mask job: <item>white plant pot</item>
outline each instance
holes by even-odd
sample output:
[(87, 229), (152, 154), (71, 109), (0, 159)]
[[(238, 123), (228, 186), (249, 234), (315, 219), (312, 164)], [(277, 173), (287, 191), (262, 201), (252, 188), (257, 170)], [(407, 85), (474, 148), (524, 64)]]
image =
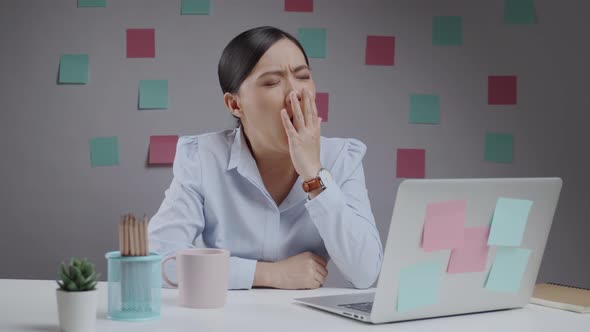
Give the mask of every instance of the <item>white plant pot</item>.
[(98, 301), (98, 289), (90, 291), (74, 292), (70, 292), (64, 291), (58, 288), (56, 291), (60, 329), (64, 332), (91, 332), (95, 331)]

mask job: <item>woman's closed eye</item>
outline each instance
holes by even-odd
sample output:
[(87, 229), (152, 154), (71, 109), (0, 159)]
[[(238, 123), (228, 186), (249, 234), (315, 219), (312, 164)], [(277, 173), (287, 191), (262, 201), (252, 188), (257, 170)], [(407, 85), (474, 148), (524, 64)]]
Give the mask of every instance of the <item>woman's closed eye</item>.
[[(276, 85), (281, 82), (279, 81), (271, 81), (273, 82), (268, 82), (264, 83), (264, 86), (272, 86)], [(308, 75), (303, 75), (305, 76), (297, 77), (297, 79), (304, 80), (310, 79), (310, 76)]]

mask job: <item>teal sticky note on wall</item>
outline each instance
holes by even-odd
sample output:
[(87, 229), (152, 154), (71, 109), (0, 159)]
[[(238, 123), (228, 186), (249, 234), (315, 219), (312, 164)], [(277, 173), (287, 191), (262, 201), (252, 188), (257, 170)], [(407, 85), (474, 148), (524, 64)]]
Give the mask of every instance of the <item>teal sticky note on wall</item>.
[(433, 45), (442, 46), (457, 46), (462, 45), (462, 17), (458, 16), (433, 16), (432, 41)]
[(531, 252), (529, 249), (512, 247), (497, 247), (495, 258), (485, 283), (485, 289), (497, 292), (518, 292), (521, 286), (521, 282), (527, 266)]
[(535, 24), (535, 13), (534, 0), (504, 0), (504, 24)]
[(397, 308), (397, 312), (407, 312), (419, 308), (439, 303), (440, 293), (441, 274), (442, 264), (438, 259), (418, 263), (403, 268), (400, 273), (398, 289)]
[(59, 77), (58, 82), (64, 84), (85, 84), (88, 82), (88, 78), (89, 58), (87, 54), (65, 54), (60, 57), (59, 72)]
[(181, 15), (209, 15), (210, 13), (211, 4), (210, 0), (182, 0), (181, 5)]
[(421, 94), (412, 94), (410, 97), (410, 123), (415, 124), (438, 124), (440, 120), (439, 111), (439, 95)]
[(298, 31), (298, 39), (305, 51), (308, 57), (313, 58), (326, 58), (326, 47), (327, 33), (326, 29), (322, 28), (300, 28)]
[(168, 109), (168, 80), (140, 80), (139, 99), (139, 109)]
[(492, 218), (490, 233), (488, 240), (488, 245), (511, 246), (521, 246), (529, 215), (533, 202), (530, 200), (500, 197), (497, 201), (495, 209)]
[(77, 6), (78, 8), (89, 7), (106, 7), (106, 0), (78, 0), (77, 2)]
[(514, 158), (514, 138), (512, 134), (498, 133), (487, 133), (485, 137), (484, 156), (485, 161), (501, 163), (512, 163)]
[(119, 158), (118, 141), (117, 137), (98, 137), (90, 140), (91, 167), (104, 166), (110, 166), (119, 165)]

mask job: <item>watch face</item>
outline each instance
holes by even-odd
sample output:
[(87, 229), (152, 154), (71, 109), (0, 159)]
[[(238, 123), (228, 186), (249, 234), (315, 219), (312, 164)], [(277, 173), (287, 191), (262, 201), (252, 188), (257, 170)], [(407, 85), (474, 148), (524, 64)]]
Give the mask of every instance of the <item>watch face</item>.
[(331, 184), (332, 180), (331, 174), (330, 174), (328, 170), (324, 169), (323, 169), (319, 172), (319, 176), (325, 188)]

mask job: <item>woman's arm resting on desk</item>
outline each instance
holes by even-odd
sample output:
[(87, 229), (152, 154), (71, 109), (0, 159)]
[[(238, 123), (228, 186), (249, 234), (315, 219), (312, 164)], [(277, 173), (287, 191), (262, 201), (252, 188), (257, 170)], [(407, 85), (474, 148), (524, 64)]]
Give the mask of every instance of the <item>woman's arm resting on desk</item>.
[(324, 283), (328, 273), (326, 267), (327, 263), (325, 259), (310, 252), (305, 252), (274, 263), (266, 262), (258, 262), (256, 266), (256, 271), (254, 279), (253, 286), (257, 286), (270, 287), (284, 289), (313, 289), (318, 288)]

